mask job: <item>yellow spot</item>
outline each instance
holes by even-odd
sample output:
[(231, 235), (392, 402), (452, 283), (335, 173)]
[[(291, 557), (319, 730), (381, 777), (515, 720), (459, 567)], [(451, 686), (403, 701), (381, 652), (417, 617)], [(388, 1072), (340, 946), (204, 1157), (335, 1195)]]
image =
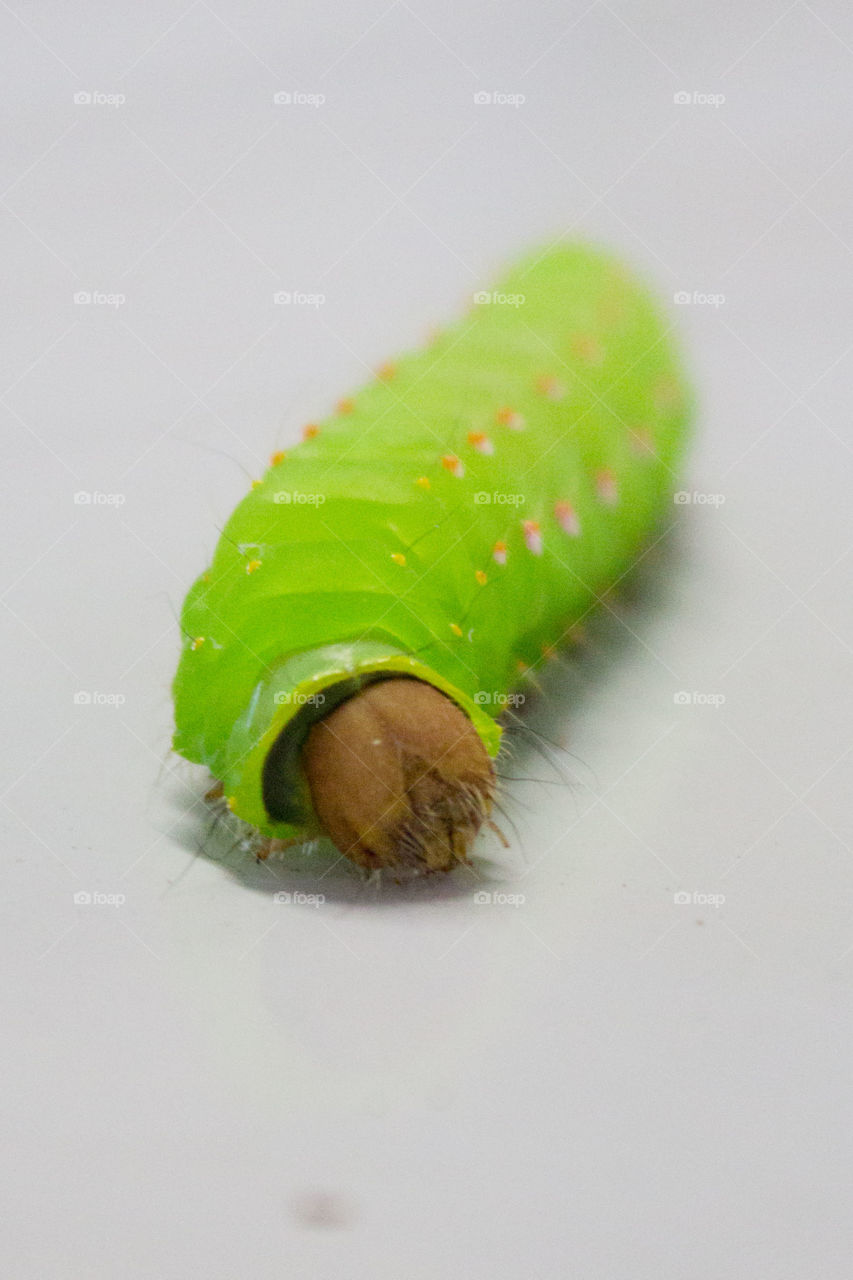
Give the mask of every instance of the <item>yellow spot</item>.
[(303, 428), (302, 433), (303, 440), (309, 440), (314, 438), (318, 435), (320, 430), (319, 426), (313, 423), (309, 423)]
[(451, 623), (450, 628), (455, 635), (462, 638), (463, 632), (460, 626), (455, 623)]
[(251, 574), (261, 567), (262, 561), (259, 559), (251, 559), (246, 566), (246, 573)]
[(400, 553), (392, 553), (391, 558), (397, 565), (404, 566), (406, 565), (406, 558), (404, 554)]
[(236, 804), (236, 797), (232, 795), (226, 798), (226, 803), (229, 810), (234, 811)]
[(355, 407), (354, 399), (350, 398), (344, 398), (339, 401), (336, 406), (336, 410), (338, 414), (344, 415), (352, 413)]
[(488, 580), (487, 576), (485, 572), (481, 570), (477, 570), (475, 575), (477, 582), (481, 585), (485, 585)]
[(191, 645), (191, 649), (196, 652), (205, 642), (205, 636), (197, 636), (192, 640)]
[(210, 574), (207, 570), (202, 576), (202, 580), (206, 582), (210, 582)]
[(380, 366), (377, 372), (377, 378), (383, 382), (390, 382), (394, 377), (396, 373), (396, 365), (392, 362), (386, 362)]
[(286, 457), (286, 453), (280, 450), (273, 453), (270, 458), (270, 466), (276, 466), (282, 463)]
[(527, 664), (521, 659), (517, 659), (516, 666), (519, 671), (526, 674), (527, 668)]
[(421, 476), (416, 479), (415, 484), (425, 490), (429, 490), (431, 488), (431, 484), (429, 478), (425, 476)]
[(251, 483), (251, 489), (255, 489), (261, 486), (262, 481), (258, 479), (253, 479)]

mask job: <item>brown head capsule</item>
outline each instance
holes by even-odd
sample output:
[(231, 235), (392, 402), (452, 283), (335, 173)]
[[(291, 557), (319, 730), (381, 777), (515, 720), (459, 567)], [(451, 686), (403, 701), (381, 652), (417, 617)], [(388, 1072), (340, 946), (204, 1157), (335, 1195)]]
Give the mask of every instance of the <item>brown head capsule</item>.
[(301, 757), (316, 814), (323, 829), (342, 853), (364, 869), (405, 868), (421, 872), (448, 870), (467, 859), (468, 850), (482, 823), (488, 818), (494, 789), (493, 763), (467, 715), (452, 701), (430, 684), (406, 676), (373, 683), (334, 709), (310, 729)]

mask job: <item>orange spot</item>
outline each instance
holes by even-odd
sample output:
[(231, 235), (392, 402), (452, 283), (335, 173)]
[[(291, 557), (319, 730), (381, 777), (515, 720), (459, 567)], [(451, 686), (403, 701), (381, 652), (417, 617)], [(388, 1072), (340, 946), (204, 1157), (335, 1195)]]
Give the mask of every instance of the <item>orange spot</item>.
[(425, 490), (429, 490), (431, 488), (431, 484), (429, 478), (425, 476), (421, 476), (416, 479), (415, 484)]
[(555, 517), (562, 530), (571, 536), (577, 536), (580, 532), (580, 524), (576, 513), (571, 503), (564, 500), (555, 503), (554, 512)]
[(386, 362), (381, 365), (377, 371), (377, 378), (383, 382), (390, 382), (394, 377), (396, 373), (396, 365), (392, 362)]
[(246, 573), (250, 575), (255, 572), (261, 567), (262, 563), (261, 559), (251, 559), (246, 566)]
[(397, 565), (404, 566), (406, 565), (406, 558), (404, 554), (400, 553), (392, 553), (391, 558)]
[(492, 553), (494, 559), (497, 563), (502, 565), (506, 563), (507, 553), (507, 547), (505, 541), (499, 541), (494, 544)]
[(455, 623), (451, 623), (450, 628), (455, 635), (462, 638), (463, 633), (462, 629)]
[(442, 457), (442, 466), (453, 475), (460, 478), (464, 476), (465, 470), (464, 465), (457, 455), (453, 454), (447, 454)]
[(497, 411), (495, 417), (497, 422), (514, 430), (519, 430), (523, 429), (525, 425), (525, 421), (522, 415), (509, 406), (502, 406)]
[(543, 644), (541, 650), (542, 656), (547, 660), (553, 660), (557, 654), (556, 648), (550, 644)]
[(605, 352), (603, 346), (596, 338), (588, 334), (576, 333), (570, 338), (570, 346), (573, 354), (584, 363), (591, 365), (599, 366), (604, 362)]
[(490, 455), (494, 453), (494, 446), (491, 440), (484, 432), (478, 431), (473, 431), (468, 433), (467, 440), (470, 445), (481, 454)]
[(525, 543), (528, 549), (535, 555), (541, 555), (543, 547), (540, 526), (536, 521), (530, 520), (524, 520), (522, 523)]
[(286, 453), (280, 450), (273, 453), (270, 458), (270, 466), (276, 466), (282, 463), (286, 457)]
[(191, 649), (196, 652), (205, 642), (205, 636), (197, 636), (192, 640), (191, 645)]
[(567, 395), (567, 389), (564, 383), (553, 375), (543, 374), (538, 377), (536, 381), (536, 388), (538, 392), (550, 399), (557, 401), (562, 400)]
[(339, 401), (336, 406), (336, 412), (339, 414), (344, 415), (352, 413), (355, 407), (354, 399), (350, 398), (344, 398)]
[(303, 440), (309, 440), (315, 438), (319, 433), (320, 429), (318, 425), (310, 423), (303, 428), (302, 433)]
[(481, 570), (477, 570), (475, 575), (477, 582), (481, 585), (485, 585), (488, 580), (487, 576), (485, 572)]
[(618, 500), (618, 487), (615, 474), (611, 469), (605, 468), (598, 472), (595, 479), (596, 490), (601, 501), (613, 506)]

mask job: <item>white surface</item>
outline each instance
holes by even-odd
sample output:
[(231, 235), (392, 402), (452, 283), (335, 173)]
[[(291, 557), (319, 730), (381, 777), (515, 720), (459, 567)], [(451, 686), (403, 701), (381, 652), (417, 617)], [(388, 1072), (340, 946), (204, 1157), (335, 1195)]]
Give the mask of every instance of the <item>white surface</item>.
[[(9, 128), (2, 143), (3, 315), (5, 672), (3, 953), (4, 1273), (18, 1277), (586, 1277), (641, 1280), (846, 1280), (850, 1273), (851, 863), (850, 644), (851, 107), (853, 18), (842, 0), (760, 4), (291, 3), (31, 5), (0, 8)], [(448, 318), (516, 252), (569, 226), (621, 249), (668, 293), (724, 293), (725, 304), (676, 308), (700, 392), (703, 419), (684, 488), (725, 501), (685, 507), (641, 597), (601, 633), (586, 663), (554, 671), (533, 723), (568, 745), (571, 785), (510, 784), (505, 799), (518, 830), (510, 856), (482, 844), (479, 876), (375, 893), (343, 869), (257, 868), (213, 843), (203, 857), (202, 779), (168, 753), (177, 607), (229, 511), (270, 452), (368, 375), (366, 370)], [(553, 779), (551, 767), (518, 739), (513, 773)], [(275, 290), (324, 293), (321, 309), (273, 306)], [(326, 894), (322, 908), (276, 905), (280, 888)], [(475, 905), (481, 886), (525, 896), (521, 906)], [(324, 105), (275, 106), (274, 92), (325, 93)], [(475, 105), (475, 91), (526, 95), (522, 106)], [(79, 290), (125, 295), (124, 305), (74, 305)], [(125, 895), (123, 905), (75, 906), (76, 892)], [(123, 505), (74, 505), (76, 491), (123, 495)], [(74, 105), (77, 92), (126, 95), (124, 105)], [(74, 704), (79, 691), (123, 696), (123, 705)], [(725, 895), (723, 904), (676, 905), (674, 893)], [(720, 105), (673, 103), (680, 91), (725, 96)]]

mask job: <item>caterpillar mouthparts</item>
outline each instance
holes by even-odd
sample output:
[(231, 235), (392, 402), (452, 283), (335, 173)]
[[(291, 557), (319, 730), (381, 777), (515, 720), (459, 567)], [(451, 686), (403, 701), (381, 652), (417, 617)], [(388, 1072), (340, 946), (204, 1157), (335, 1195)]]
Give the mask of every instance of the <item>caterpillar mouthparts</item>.
[(448, 871), (468, 860), (468, 850), (491, 809), (495, 783), (494, 766), (471, 720), (454, 702), (432, 686), (415, 678), (393, 677), (366, 686), (312, 726), (302, 752), (302, 763), (316, 815), (324, 832), (347, 858), (366, 870), (386, 868), (419, 872)]

